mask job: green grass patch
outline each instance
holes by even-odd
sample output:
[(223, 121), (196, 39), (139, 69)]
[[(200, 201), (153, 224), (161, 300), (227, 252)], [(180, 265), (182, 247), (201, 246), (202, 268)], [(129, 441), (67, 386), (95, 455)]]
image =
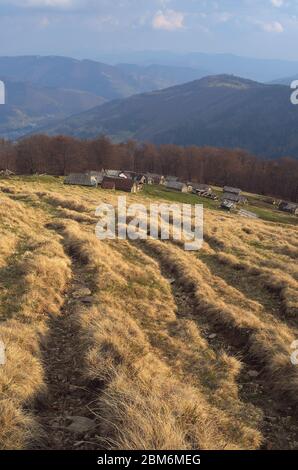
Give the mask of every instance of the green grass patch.
[(169, 190), (162, 186), (158, 185), (144, 185), (143, 195), (151, 199), (166, 200), (174, 203), (176, 202), (184, 204), (203, 204), (204, 207), (210, 209), (219, 209), (219, 201), (213, 201), (213, 200), (197, 196), (196, 194), (188, 193), (184, 193), (177, 191), (173, 191)]
[(23, 259), (24, 255), (30, 248), (26, 241), (22, 240), (19, 244), (14, 254), (8, 258), (7, 265), (0, 269), (0, 283), (1, 287), (0, 292), (0, 322), (8, 320), (19, 313), (21, 305), (21, 299), (25, 288), (21, 281), (23, 274)]
[(63, 178), (61, 177), (56, 177), (49, 175), (24, 175), (20, 176), (14, 176), (9, 178), (10, 180), (15, 181), (27, 182), (36, 183), (44, 183), (57, 184), (61, 185), (61, 182), (63, 182)]
[(254, 206), (256, 205), (249, 204), (244, 207), (244, 208), (257, 214), (261, 220), (277, 223), (287, 224), (294, 225), (298, 225), (298, 219), (296, 216), (284, 213), (275, 209), (267, 209)]

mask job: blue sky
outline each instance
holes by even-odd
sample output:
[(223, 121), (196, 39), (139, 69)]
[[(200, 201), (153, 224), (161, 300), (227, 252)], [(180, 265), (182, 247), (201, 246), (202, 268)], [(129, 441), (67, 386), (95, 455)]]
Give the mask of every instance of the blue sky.
[(119, 0), (0, 0), (0, 55), (45, 54), (54, 54), (97, 59), (102, 52), (132, 50), (157, 50), (215, 52), (226, 52), (253, 57), (298, 59), (298, 0)]

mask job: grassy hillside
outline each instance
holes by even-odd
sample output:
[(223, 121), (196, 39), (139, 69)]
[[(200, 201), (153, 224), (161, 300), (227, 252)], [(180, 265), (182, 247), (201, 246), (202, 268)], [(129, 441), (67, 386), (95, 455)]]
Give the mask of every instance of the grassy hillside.
[[(5, 449), (272, 449), (280, 448), (293, 449), (298, 447), (298, 427), (292, 411), (297, 405), (298, 368), (290, 363), (291, 345), (298, 336), (297, 313), (298, 305), (297, 226), (289, 224), (247, 219), (220, 211), (212, 200), (205, 209), (204, 246), (199, 252), (185, 252), (182, 244), (151, 239), (140, 241), (99, 241), (95, 236), (95, 209), (101, 201), (116, 205), (118, 193), (96, 189), (63, 186), (61, 178), (43, 177), (0, 179), (0, 306), (0, 336), (6, 347), (7, 364), (0, 366), (0, 448)], [(149, 203), (155, 201), (198, 202), (194, 196), (168, 192), (153, 186), (140, 194), (128, 196), (129, 202)], [(259, 203), (252, 194), (250, 203), (256, 208)], [(296, 222), (296, 218), (288, 216), (287, 222)]]
[[(261, 219), (265, 221), (269, 221), (284, 224), (298, 225), (298, 218), (290, 214), (282, 212), (270, 203), (265, 200), (269, 198), (246, 193), (245, 196), (248, 200), (248, 205), (244, 205), (244, 209), (253, 212)], [(222, 212), (220, 205), (220, 200), (213, 200), (188, 193), (182, 193), (170, 191), (162, 186), (151, 186), (147, 185), (144, 189), (143, 195), (147, 196), (149, 198), (159, 199), (187, 204), (203, 204), (204, 208), (216, 210)], [(223, 193), (221, 188), (214, 188), (213, 191), (217, 194), (220, 199)]]

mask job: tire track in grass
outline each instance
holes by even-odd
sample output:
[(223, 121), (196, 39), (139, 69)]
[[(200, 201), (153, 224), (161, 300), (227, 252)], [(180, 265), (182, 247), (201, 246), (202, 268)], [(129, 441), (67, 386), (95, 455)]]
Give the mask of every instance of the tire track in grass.
[[(185, 285), (176, 266), (167, 264), (160, 254), (161, 242), (151, 244), (145, 243), (138, 244), (146, 254), (158, 261), (161, 271), (165, 277), (173, 279), (172, 286), (172, 291), (178, 310), (178, 315), (186, 316), (197, 322), (210, 347), (217, 351), (224, 349), (229, 355), (233, 355), (242, 361), (243, 367), (239, 376), (239, 390), (240, 396), (243, 401), (260, 409), (263, 415), (263, 421), (260, 429), (264, 437), (263, 449), (298, 449), (298, 428), (296, 419), (292, 415), (293, 409), (286, 401), (282, 402), (271, 389), (267, 379), (263, 375), (263, 365), (250, 353), (248, 339), (250, 332), (244, 330), (236, 331), (219, 323), (211, 321), (208, 315), (196, 305), (195, 296), (195, 287), (190, 284)], [(189, 263), (191, 263), (191, 255), (189, 255)], [(255, 372), (254, 377), (251, 372)]]
[(41, 441), (33, 443), (33, 449), (66, 450), (93, 450), (98, 449), (98, 420), (90, 410), (90, 404), (98, 397), (98, 387), (95, 391), (86, 380), (84, 376), (84, 370), (86, 366), (84, 361), (87, 345), (82, 339), (79, 323), (79, 317), (92, 299), (91, 292), (89, 288), (89, 280), (80, 261), (71, 255), (71, 261), (72, 277), (65, 297), (65, 301), (59, 316), (52, 317), (49, 322), (49, 333), (42, 352), (42, 357), (45, 373), (45, 381), (47, 388), (47, 393), (36, 401), (35, 412), (44, 431), (44, 436)]
[[(123, 256), (129, 256), (130, 262), (134, 259), (142, 260), (143, 265), (154, 262), (156, 273), (156, 279), (163, 280), (163, 284), (167, 285), (170, 293), (168, 300), (168, 312), (172, 314), (170, 319), (161, 314), (155, 323), (147, 323), (145, 315), (139, 314), (135, 318), (146, 333), (151, 345), (159, 356), (169, 364), (177, 373), (179, 369), (182, 380), (188, 380), (193, 382), (195, 386), (205, 387), (206, 393), (212, 394), (217, 390), (227, 385), (228, 378), (234, 382), (232, 376), (236, 373), (237, 366), (229, 355), (221, 356), (222, 350), (215, 351), (208, 348), (208, 344), (201, 334), (202, 328), (198, 329), (193, 319), (193, 313), (195, 309), (195, 298), (180, 287), (174, 290), (175, 279), (171, 279), (168, 273), (163, 271), (157, 259), (147, 252), (145, 246), (141, 246), (137, 243), (130, 243), (125, 247), (118, 244), (112, 245)], [(217, 406), (219, 401), (214, 400)]]
[(261, 310), (261, 315), (264, 313), (268, 313), (272, 315), (272, 319), (279, 320), (285, 320), (285, 319), (282, 313), (282, 303), (279, 295), (261, 283), (258, 278), (252, 274), (242, 271), (237, 270), (222, 263), (216, 254), (199, 253), (199, 259), (207, 265), (212, 274), (223, 279), (223, 281), (235, 288), (247, 298), (260, 304)]
[[(147, 334), (150, 327), (164, 338), (164, 316), (171, 322), (176, 320), (170, 290), (164, 281), (157, 281), (159, 271), (155, 262), (149, 263), (147, 271), (143, 274), (140, 264), (135, 259), (135, 250), (129, 254), (130, 263), (125, 257), (118, 256), (111, 244), (100, 243), (89, 230), (81, 230), (77, 223), (63, 223), (66, 243), (72, 255), (80, 259), (92, 276), (94, 289), (99, 304), (92, 307), (83, 320), (83, 331), (87, 334), (89, 350), (87, 357), (89, 368), (83, 368), (89, 378), (103, 380), (104, 389), (98, 391), (98, 400), (93, 409), (98, 415), (102, 424), (98, 439), (101, 444), (114, 448), (128, 448), (212, 448), (259, 448), (260, 438), (259, 433), (242, 421), (234, 421), (234, 416), (225, 412), (219, 407), (208, 402), (209, 394), (205, 394), (201, 386), (194, 388), (191, 376), (182, 378), (172, 362), (173, 368), (158, 356), (162, 350), (165, 354), (164, 343), (160, 349), (148, 341)], [(170, 312), (164, 300), (164, 294), (171, 305)], [(236, 406), (230, 396), (230, 408)], [(178, 343), (180, 351), (181, 342), (179, 337)], [(185, 348), (191, 350), (191, 344)], [(139, 305), (134, 301), (139, 299)]]

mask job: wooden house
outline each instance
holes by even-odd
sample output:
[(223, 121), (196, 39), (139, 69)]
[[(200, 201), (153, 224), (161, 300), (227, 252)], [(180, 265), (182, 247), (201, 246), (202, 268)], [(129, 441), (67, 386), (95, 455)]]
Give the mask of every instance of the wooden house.
[(89, 174), (79, 173), (72, 173), (66, 177), (64, 181), (64, 184), (75, 185), (86, 186), (93, 187), (97, 187), (98, 183), (96, 177)]
[(128, 170), (124, 170), (123, 172), (122, 170), (122, 174), (128, 178), (130, 179), (134, 179), (137, 174), (135, 171)]
[(197, 195), (202, 195), (211, 194), (212, 192), (212, 187), (206, 184), (196, 183), (190, 183), (192, 184), (193, 192), (199, 194)]
[(165, 186), (167, 189), (181, 192), (186, 193), (188, 192), (188, 186), (184, 183), (177, 181), (166, 181)]
[(138, 189), (138, 185), (136, 183), (133, 179), (117, 177), (108, 177), (106, 175), (103, 179), (101, 187), (103, 189), (118, 190), (132, 193), (136, 193)]
[(287, 212), (296, 215), (298, 215), (298, 204), (293, 203), (284, 201), (281, 201), (278, 206), (279, 210), (284, 211), (282, 212)]
[(228, 187), (230, 186), (226, 186), (223, 188), (223, 192), (222, 201), (230, 201), (234, 203), (235, 204), (243, 204), (247, 203), (247, 198), (241, 195), (242, 190), (238, 188)]
[(133, 179), (134, 179), (134, 180), (138, 185), (142, 185), (146, 183), (147, 181), (147, 179), (145, 175), (143, 174), (136, 174)]
[(233, 210), (236, 206), (235, 202), (227, 200), (222, 200), (220, 208), (221, 206), (221, 208), (229, 211)]
[(238, 195), (240, 195), (242, 191), (241, 190), (241, 189), (228, 186), (224, 186), (223, 191), (225, 193), (230, 193)]
[(166, 176), (164, 184), (170, 183), (173, 182), (178, 182), (179, 178), (175, 176), (167, 175), (169, 176)]
[(165, 180), (164, 176), (158, 174), (152, 173), (146, 173), (146, 179), (147, 184), (151, 185), (155, 184), (156, 185), (160, 185), (164, 184)]
[(96, 178), (97, 182), (97, 184), (101, 185), (104, 176), (104, 172), (102, 171), (89, 171), (88, 174), (89, 175)]
[(115, 190), (115, 183), (114, 178), (109, 177), (105, 176), (104, 176), (101, 184), (101, 188), (107, 190)]

